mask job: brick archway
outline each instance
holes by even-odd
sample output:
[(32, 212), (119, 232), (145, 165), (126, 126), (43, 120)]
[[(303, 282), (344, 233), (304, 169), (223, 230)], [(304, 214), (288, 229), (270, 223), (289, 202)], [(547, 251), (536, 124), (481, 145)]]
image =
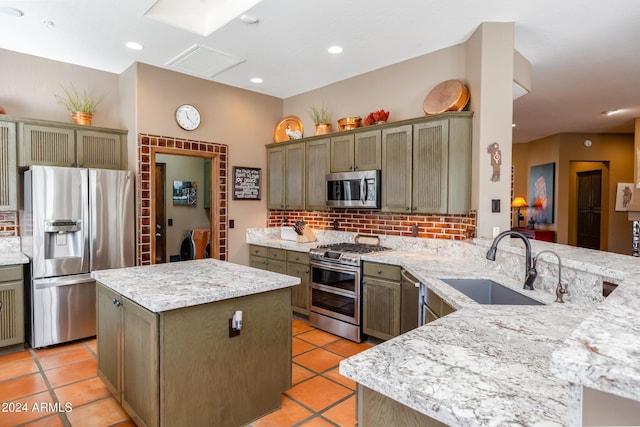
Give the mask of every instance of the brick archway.
[(137, 265), (148, 265), (152, 263), (153, 246), (152, 229), (154, 222), (152, 204), (152, 172), (151, 168), (153, 152), (157, 150), (167, 153), (183, 155), (191, 155), (211, 157), (217, 160), (218, 177), (216, 185), (212, 181), (212, 190), (218, 189), (214, 196), (218, 203), (216, 212), (210, 216), (216, 219), (216, 224), (212, 224), (213, 234), (212, 244), (217, 244), (218, 259), (227, 260), (227, 232), (226, 228), (227, 220), (227, 145), (216, 143), (145, 134), (138, 134), (138, 178), (137, 201)]

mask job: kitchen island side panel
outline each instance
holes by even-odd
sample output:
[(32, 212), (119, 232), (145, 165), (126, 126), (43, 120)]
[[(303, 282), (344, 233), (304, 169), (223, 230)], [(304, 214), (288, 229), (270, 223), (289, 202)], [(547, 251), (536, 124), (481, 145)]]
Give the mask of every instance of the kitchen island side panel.
[[(291, 288), (280, 289), (161, 313), (160, 319), (161, 351), (160, 385), (161, 395), (161, 426), (210, 426), (213, 420), (219, 427), (243, 425), (280, 407), (280, 395), (291, 386)], [(229, 320), (237, 310), (243, 310), (243, 326), (238, 336), (229, 338)]]

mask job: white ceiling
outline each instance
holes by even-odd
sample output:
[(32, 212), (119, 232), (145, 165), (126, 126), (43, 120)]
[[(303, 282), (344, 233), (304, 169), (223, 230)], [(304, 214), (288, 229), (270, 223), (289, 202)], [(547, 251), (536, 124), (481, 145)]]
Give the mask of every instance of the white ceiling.
[[(162, 19), (145, 15), (158, 0), (23, 0), (0, 2), (0, 7), (15, 7), (25, 15), (16, 17), (0, 13), (0, 48), (121, 74), (135, 61), (162, 67), (196, 45), (225, 57), (225, 67), (234, 64), (210, 80), (282, 98), (286, 98), (347, 78), (464, 42), (482, 22), (515, 22), (515, 47), (532, 63), (533, 77), (532, 92), (514, 100), (514, 142), (523, 142), (561, 132), (633, 132), (634, 118), (640, 117), (640, 0), (343, 0), (263, 0), (245, 12), (261, 21), (249, 25), (235, 18), (218, 30), (213, 27), (184, 30), (185, 23), (203, 14), (197, 3), (221, 3), (217, 0), (162, 0), (163, 5), (174, 3)], [(343, 46), (345, 53), (335, 56), (325, 50), (334, 43)], [(136, 41), (145, 47), (140, 51), (128, 50), (123, 44), (128, 41)], [(175, 15), (181, 25), (167, 25), (167, 13)], [(618, 114), (606, 117), (600, 113), (615, 109), (624, 109)], [(250, 83), (251, 77), (262, 77), (264, 84)], [(243, 0), (242, 4), (255, 4), (256, 0)]]

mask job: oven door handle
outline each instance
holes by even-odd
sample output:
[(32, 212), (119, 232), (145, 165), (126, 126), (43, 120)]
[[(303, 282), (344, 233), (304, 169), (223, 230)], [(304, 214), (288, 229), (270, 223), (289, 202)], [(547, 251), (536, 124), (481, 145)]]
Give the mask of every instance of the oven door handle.
[(315, 283), (311, 281), (310, 288), (319, 290), (338, 295), (354, 298), (358, 298), (358, 293), (330, 286)]

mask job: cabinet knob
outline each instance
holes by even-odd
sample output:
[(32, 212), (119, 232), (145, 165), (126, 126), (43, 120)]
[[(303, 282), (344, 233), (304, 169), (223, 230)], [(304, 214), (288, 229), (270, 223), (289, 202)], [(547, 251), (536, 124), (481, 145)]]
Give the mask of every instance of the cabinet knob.
[(382, 270), (377, 270), (377, 274), (380, 275), (382, 274)]
[(406, 207), (405, 210), (406, 211), (410, 211), (410, 207)]
[(113, 304), (117, 306), (118, 307), (122, 306), (122, 302), (115, 298), (113, 298)]

